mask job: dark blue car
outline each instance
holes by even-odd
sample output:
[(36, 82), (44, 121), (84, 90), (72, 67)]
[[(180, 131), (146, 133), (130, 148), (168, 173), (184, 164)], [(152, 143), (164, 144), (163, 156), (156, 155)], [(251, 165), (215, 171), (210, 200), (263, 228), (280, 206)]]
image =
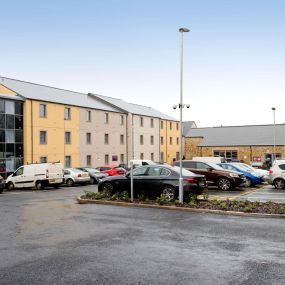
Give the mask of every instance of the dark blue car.
[(221, 164), (217, 164), (225, 169), (233, 171), (237, 171), (243, 173), (246, 179), (246, 180), (243, 186), (248, 187), (263, 183), (262, 182), (262, 179), (259, 177), (254, 175), (247, 169), (240, 166), (229, 163), (219, 163)]

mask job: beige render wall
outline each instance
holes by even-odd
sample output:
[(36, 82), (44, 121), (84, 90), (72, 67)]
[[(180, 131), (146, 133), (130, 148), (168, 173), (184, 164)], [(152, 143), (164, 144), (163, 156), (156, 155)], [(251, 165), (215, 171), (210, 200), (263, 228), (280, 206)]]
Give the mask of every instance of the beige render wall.
[[(151, 159), (151, 153), (154, 153), (154, 161), (159, 161), (160, 159), (159, 155), (160, 147), (160, 121), (158, 118), (146, 117), (148, 116), (133, 115), (133, 155), (133, 159), (140, 159), (140, 154), (143, 153), (144, 155), (144, 159)], [(142, 146), (140, 143), (140, 135), (144, 135), (144, 143)], [(140, 126), (140, 117), (143, 117), (144, 122), (143, 127)], [(152, 135), (154, 138), (154, 143), (152, 146), (149, 139)], [(150, 122), (152, 118), (154, 122), (153, 128), (151, 128)]]
[[(91, 110), (91, 122), (86, 122), (86, 111), (90, 109), (80, 108), (80, 112), (79, 116), (80, 120), (80, 166), (86, 166), (86, 155), (92, 155), (92, 168), (101, 165), (105, 165), (105, 155), (108, 154), (110, 164), (117, 165), (121, 163), (120, 159), (120, 155), (124, 153), (124, 159), (123, 163), (126, 163), (127, 159), (127, 136), (126, 132), (127, 126), (127, 118), (126, 114), (120, 113), (103, 111), (99, 110)], [(86, 133), (91, 132), (91, 144), (86, 144)], [(104, 141), (105, 133), (109, 133), (109, 143), (107, 146)], [(105, 119), (105, 113), (109, 113), (109, 124), (104, 123)], [(120, 144), (120, 134), (124, 135), (124, 144)], [(112, 161), (112, 156), (117, 155), (119, 161)], [(124, 123), (122, 126), (120, 117), (122, 114), (124, 117)]]

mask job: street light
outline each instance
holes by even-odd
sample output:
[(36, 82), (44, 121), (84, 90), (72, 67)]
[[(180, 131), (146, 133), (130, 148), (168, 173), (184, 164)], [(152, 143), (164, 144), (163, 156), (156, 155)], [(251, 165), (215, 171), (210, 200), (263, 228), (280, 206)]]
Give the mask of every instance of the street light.
[(274, 130), (274, 153), (273, 158), (274, 158), (272, 162), (273, 163), (276, 159), (276, 133), (275, 118), (275, 114), (276, 108), (274, 107), (272, 107), (273, 114)]
[[(179, 185), (179, 202), (182, 203), (183, 203), (183, 186), (182, 167), (182, 128), (183, 110), (183, 106), (184, 108), (183, 101), (183, 33), (188, 32), (190, 32), (190, 30), (186, 28), (180, 28), (179, 31), (181, 35), (180, 58), (180, 102), (179, 106), (180, 110), (180, 136), (179, 140), (180, 144), (180, 158), (179, 156), (180, 162), (180, 166)], [(190, 107), (189, 105), (188, 109)]]

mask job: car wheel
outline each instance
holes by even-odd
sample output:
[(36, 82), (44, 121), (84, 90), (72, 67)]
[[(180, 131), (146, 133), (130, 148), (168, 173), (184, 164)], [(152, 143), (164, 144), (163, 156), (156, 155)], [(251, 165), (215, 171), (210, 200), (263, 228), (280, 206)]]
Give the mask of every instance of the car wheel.
[(247, 187), (251, 187), (252, 183), (252, 181), (248, 178), (246, 178), (245, 181), (244, 186)]
[(108, 197), (109, 197), (113, 194), (114, 190), (114, 188), (113, 184), (109, 182), (105, 182), (102, 186), (102, 191), (105, 192)]
[(11, 191), (12, 190), (14, 189), (14, 184), (11, 182), (10, 181), (7, 185), (7, 190)]
[(230, 189), (231, 189), (231, 182), (228, 178), (224, 177), (220, 177), (222, 178), (219, 178), (218, 182), (218, 186), (220, 190), (226, 191)]
[(167, 186), (163, 189), (162, 193), (167, 199), (169, 202), (174, 200), (175, 196), (175, 189), (171, 186)]
[(273, 184), (276, 189), (283, 189), (285, 187), (285, 183), (284, 179), (280, 178), (278, 178), (274, 180)]
[(35, 186), (37, 190), (42, 190), (43, 189), (43, 185), (41, 181), (37, 181)]
[(66, 183), (68, 187), (70, 187), (74, 185), (74, 184), (73, 180), (69, 178), (70, 179), (67, 179)]

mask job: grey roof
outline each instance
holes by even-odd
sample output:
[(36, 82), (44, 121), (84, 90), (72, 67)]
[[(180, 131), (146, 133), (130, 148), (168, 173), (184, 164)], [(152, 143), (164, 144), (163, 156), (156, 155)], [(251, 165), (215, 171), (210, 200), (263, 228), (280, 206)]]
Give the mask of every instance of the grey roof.
[(7, 78), (0, 76), (0, 83), (16, 93), (28, 99), (50, 102), (63, 104), (76, 106), (102, 110), (109, 111), (121, 112), (121, 110), (103, 102), (87, 94), (75, 92), (67, 90), (46, 86), (28, 82)]
[[(274, 124), (268, 125), (258, 125), (236, 126), (213, 127), (209, 128), (196, 128), (190, 129), (188, 133), (185, 134), (185, 137), (202, 137), (203, 139), (199, 146), (261, 146), (265, 146), (274, 145)], [(284, 145), (285, 141), (285, 124), (276, 124), (275, 131), (276, 145)]]
[(90, 93), (94, 96), (102, 100), (102, 101), (110, 103), (110, 104), (119, 108), (126, 111), (126, 112), (138, 115), (142, 115), (146, 116), (159, 118), (172, 121), (178, 121), (178, 120), (159, 111), (154, 109), (151, 107), (141, 105), (130, 103), (127, 102), (120, 99)]
[(183, 136), (184, 136), (193, 128), (197, 128), (197, 126), (195, 122), (196, 121), (184, 121), (182, 127), (183, 125)]

